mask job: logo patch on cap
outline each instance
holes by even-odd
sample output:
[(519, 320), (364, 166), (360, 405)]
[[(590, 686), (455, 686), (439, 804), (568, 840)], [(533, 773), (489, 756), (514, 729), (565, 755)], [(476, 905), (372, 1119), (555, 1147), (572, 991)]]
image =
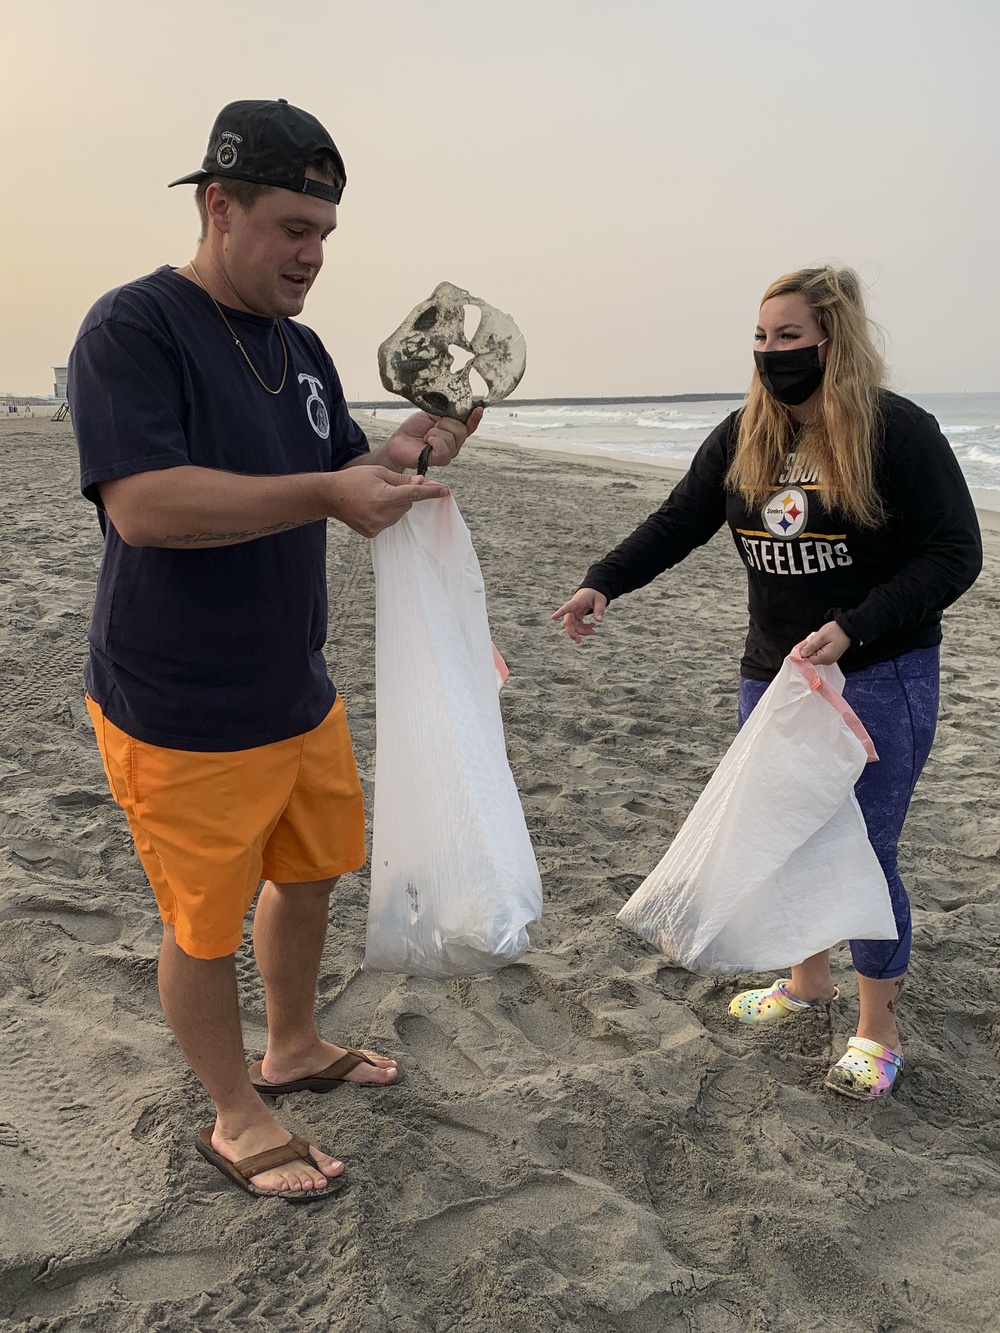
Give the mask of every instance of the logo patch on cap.
[(808, 514), (808, 499), (804, 490), (796, 486), (792, 486), (778, 492), (767, 501), (761, 510), (763, 523), (768, 532), (777, 538), (792, 539), (802, 532), (806, 525)]
[(232, 131), (223, 131), (221, 135), (222, 141), (216, 153), (216, 161), (221, 168), (232, 168), (237, 162), (237, 146), (243, 142), (242, 136)]

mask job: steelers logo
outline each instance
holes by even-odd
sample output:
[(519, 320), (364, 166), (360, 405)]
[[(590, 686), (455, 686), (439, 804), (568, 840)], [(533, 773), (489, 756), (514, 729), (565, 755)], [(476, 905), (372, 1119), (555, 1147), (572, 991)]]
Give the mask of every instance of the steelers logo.
[(763, 524), (768, 533), (779, 539), (794, 539), (805, 529), (808, 515), (808, 498), (804, 490), (797, 486), (790, 486), (776, 492), (764, 505), (761, 512)]

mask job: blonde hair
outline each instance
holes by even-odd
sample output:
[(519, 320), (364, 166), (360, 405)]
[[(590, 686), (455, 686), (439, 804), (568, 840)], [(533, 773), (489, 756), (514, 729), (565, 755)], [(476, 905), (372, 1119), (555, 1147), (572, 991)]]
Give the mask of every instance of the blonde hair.
[[(820, 498), (827, 508), (837, 508), (859, 526), (875, 526), (884, 515), (873, 481), (873, 447), (881, 416), (879, 391), (885, 386), (887, 372), (880, 346), (880, 332), (866, 312), (859, 276), (851, 269), (826, 266), (795, 271), (774, 281), (765, 292), (760, 305), (775, 296), (797, 293), (805, 300), (828, 341), (817, 419), (803, 426), (795, 447), (796, 469), (817, 474)], [(786, 464), (792, 441), (799, 427), (788, 408), (769, 393), (755, 374), (739, 417), (737, 446), (725, 481), (753, 507), (762, 504), (774, 488)]]

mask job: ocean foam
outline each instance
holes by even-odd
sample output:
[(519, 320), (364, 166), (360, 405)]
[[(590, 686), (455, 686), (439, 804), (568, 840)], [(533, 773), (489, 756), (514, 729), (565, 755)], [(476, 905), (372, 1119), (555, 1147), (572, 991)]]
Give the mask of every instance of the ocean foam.
[[(732, 411), (739, 400), (697, 401), (674, 404), (640, 403), (635, 404), (524, 406), (507, 403), (488, 409), (479, 433), (485, 438), (495, 436), (530, 448), (533, 439), (555, 450), (564, 444), (570, 451), (592, 449), (601, 453), (639, 456), (666, 467), (686, 466), (710, 431)], [(1000, 406), (1000, 394), (914, 395), (916, 401), (948, 424), (942, 427), (970, 485), (986, 490), (1000, 489), (1000, 425), (995, 424)], [(379, 409), (379, 419), (402, 420), (413, 409)]]

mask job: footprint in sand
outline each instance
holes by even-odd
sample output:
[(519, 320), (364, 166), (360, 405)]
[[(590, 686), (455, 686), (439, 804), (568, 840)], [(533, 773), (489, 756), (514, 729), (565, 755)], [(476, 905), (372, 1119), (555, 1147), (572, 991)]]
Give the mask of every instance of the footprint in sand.
[(98, 908), (83, 908), (70, 900), (47, 897), (35, 892), (29, 900), (10, 903), (0, 909), (0, 921), (27, 920), (57, 924), (74, 940), (93, 945), (104, 945), (116, 941), (122, 933), (122, 919)]
[[(712, 1273), (697, 1273), (679, 1263), (663, 1221), (654, 1212), (577, 1173), (565, 1172), (519, 1182), (486, 1197), (450, 1205), (412, 1224), (414, 1249), (425, 1265), (450, 1273), (476, 1253), (487, 1273), (499, 1265), (512, 1237), (524, 1238), (538, 1282), (543, 1283), (552, 1275), (559, 1290), (591, 1295), (602, 1309), (619, 1311), (620, 1327), (665, 1327), (659, 1320), (631, 1322), (627, 1315), (636, 1310), (663, 1312), (669, 1299), (706, 1291), (713, 1281)], [(538, 1327), (525, 1310), (527, 1321), (510, 1327)], [(559, 1326), (584, 1327), (575, 1320), (560, 1319)], [(728, 1321), (724, 1324), (711, 1323), (712, 1329), (735, 1329)]]
[[(89, 1058), (85, 1075), (70, 1056), (85, 1047), (93, 1056), (95, 1032), (83, 1018), (71, 1023), (33, 1013), (29, 1019), (15, 1019), (1, 1032), (5, 1073), (5, 1107), (9, 1116), (0, 1146), (0, 1187), (5, 1205), (0, 1211), (0, 1253), (33, 1256), (34, 1271), (52, 1254), (106, 1253), (134, 1233), (156, 1205), (161, 1174), (150, 1159), (143, 1160), (144, 1189), (136, 1191), (134, 1151), (130, 1130), (134, 1120), (131, 1085), (120, 1079), (117, 1069)], [(63, 1168), (67, 1161), (74, 1163), (72, 1173)], [(80, 1180), (87, 1180), (87, 1189), (79, 1189)]]
[(503, 1152), (499, 1140), (495, 1135), (458, 1121), (437, 1115), (430, 1131), (432, 1137), (438, 1148), (464, 1172), (481, 1180), (492, 1180), (498, 1175), (498, 1162), (503, 1160)]
[(60, 843), (40, 838), (25, 836), (10, 839), (9, 846), (11, 860), (21, 868), (38, 873), (58, 876), (68, 879), (82, 879), (84, 874), (83, 856), (75, 854)]
[[(123, 1257), (96, 1251), (84, 1258), (52, 1259), (39, 1276), (35, 1265), (18, 1295), (11, 1289), (12, 1304), (7, 1308), (0, 1300), (0, 1317), (8, 1314), (21, 1320), (38, 1319), (47, 1327), (50, 1321), (72, 1318), (81, 1306), (96, 1306), (109, 1300), (108, 1276), (113, 1274), (113, 1289), (118, 1308), (129, 1328), (160, 1327), (147, 1322), (150, 1301), (173, 1299), (179, 1291), (212, 1292), (223, 1286), (229, 1275), (231, 1260), (221, 1248)], [(206, 1318), (220, 1299), (208, 1297), (199, 1309), (199, 1319)], [(123, 1310), (119, 1302), (123, 1300), (129, 1304)], [(79, 1323), (78, 1327), (98, 1327)], [(152, 1238), (142, 1237), (148, 1245)]]
[(324, 976), (320, 977), (317, 1015), (320, 1030), (329, 1040), (344, 1044), (368, 1046), (377, 1045), (366, 1037), (372, 1025), (373, 1016), (382, 1000), (399, 985), (400, 978), (393, 974), (374, 971), (365, 971), (355, 967), (346, 980), (324, 985)]
[(87, 789), (81, 790), (75, 789), (70, 791), (55, 793), (49, 797), (49, 803), (57, 808), (71, 811), (91, 809), (98, 806), (110, 806), (113, 802), (108, 792)]
[(461, 1051), (453, 1040), (432, 1020), (421, 1014), (406, 1013), (395, 1019), (395, 1029), (406, 1053), (402, 1062), (411, 1080), (420, 1075), (428, 1075), (446, 1092), (455, 1094), (479, 1091), (483, 1075), (477, 1065)]
[(520, 1031), (530, 1044), (553, 1059), (569, 1057), (581, 1064), (607, 1060), (630, 1052), (633, 1046), (623, 1034), (598, 1034), (593, 1031), (594, 1019), (582, 1006), (572, 1005), (553, 993), (550, 981), (535, 969), (523, 963), (506, 967), (496, 974), (495, 981), (502, 994), (501, 1011)]

